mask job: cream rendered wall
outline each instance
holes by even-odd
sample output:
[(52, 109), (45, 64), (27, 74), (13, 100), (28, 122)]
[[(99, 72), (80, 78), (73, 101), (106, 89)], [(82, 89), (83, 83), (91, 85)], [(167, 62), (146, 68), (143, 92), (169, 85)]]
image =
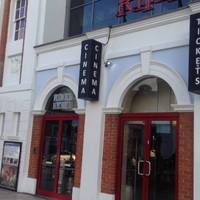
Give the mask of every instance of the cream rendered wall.
[[(26, 37), (24, 47), (23, 61), (22, 58), (22, 54), (23, 40), (14, 41), (14, 27), (15, 29), (14, 20), (16, 0), (11, 0), (10, 15), (8, 30), (8, 37), (6, 49), (5, 65), (4, 70), (3, 85), (0, 89), (0, 112), (5, 116), (4, 123), (4, 128), (3, 132), (0, 137), (0, 159), (2, 155), (3, 145), (3, 141), (13, 141), (22, 142), (22, 148), (20, 169), (18, 186), (17, 190), (21, 192), (25, 192), (35, 194), (35, 180), (29, 179), (28, 176), (29, 156), (30, 148), (30, 144), (32, 132), (31, 128), (32, 124), (32, 102), (34, 79), (34, 69), (36, 61), (36, 55), (33, 47), (35, 46), (36, 42), (37, 24), (37, 20), (39, 15), (38, 10), (39, 12), (39, 0), (35, 0), (29, 1), (28, 5), (28, 9)], [(20, 69), (21, 71), (21, 81), (20, 78)]]

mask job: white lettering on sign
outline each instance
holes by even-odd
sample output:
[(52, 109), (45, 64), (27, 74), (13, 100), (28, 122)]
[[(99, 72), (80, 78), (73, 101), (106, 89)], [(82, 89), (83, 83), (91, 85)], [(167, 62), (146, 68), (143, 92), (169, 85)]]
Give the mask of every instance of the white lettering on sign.
[(93, 67), (97, 69), (98, 69), (98, 63), (94, 62)]
[(81, 79), (81, 85), (86, 85), (87, 83), (87, 79), (85, 78), (86, 79)]
[(197, 77), (195, 80), (195, 84), (198, 85), (200, 85), (200, 77)]
[(199, 45), (200, 43), (200, 38), (197, 38), (196, 41), (196, 45)]
[(198, 25), (200, 25), (200, 18), (195, 19), (197, 20)]
[(54, 94), (53, 99), (53, 110), (57, 110), (62, 109), (66, 110), (68, 109), (72, 109), (74, 105), (74, 96), (70, 93), (62, 93), (58, 94)]
[(82, 46), (81, 59), (80, 68), (79, 87), (78, 94), (78, 98), (86, 99), (87, 100), (94, 101), (98, 100), (99, 91), (100, 75), (101, 58), (102, 44), (94, 40), (85, 40), (87, 41), (83, 41)]
[(97, 86), (98, 84), (97, 80), (92, 79), (92, 86)]
[(69, 93), (64, 93), (66, 94), (55, 94), (53, 98), (53, 100), (54, 102), (59, 101), (72, 101), (73, 99), (73, 95)]
[(86, 74), (86, 70), (84, 69), (82, 74), (85, 78)]
[(200, 56), (200, 47), (198, 48), (196, 48), (196, 55), (198, 55), (199, 54)]
[(200, 67), (196, 67), (195, 70), (196, 68), (196, 72), (199, 76), (200, 68)]
[[(199, 78), (200, 72), (200, 47), (197, 46), (196, 49), (196, 55), (197, 57), (195, 59), (195, 64), (196, 64), (195, 68), (196, 74), (198, 77), (195, 78), (195, 85), (200, 85), (200, 76)], [(198, 36), (196, 40), (196, 45), (200, 45), (200, 18), (195, 19), (197, 20), (197, 27), (198, 25), (197, 30), (197, 36)]]
[(89, 62), (85, 61), (83, 63), (83, 68), (87, 68), (88, 63)]
[(85, 94), (86, 92), (84, 86), (81, 91), (81, 94)]
[(88, 51), (88, 46), (90, 45), (86, 44), (85, 45), (84, 47), (85, 51)]
[(93, 77), (96, 78), (97, 78), (97, 71), (93, 71)]
[(92, 95), (96, 95), (96, 89), (94, 87), (92, 90)]

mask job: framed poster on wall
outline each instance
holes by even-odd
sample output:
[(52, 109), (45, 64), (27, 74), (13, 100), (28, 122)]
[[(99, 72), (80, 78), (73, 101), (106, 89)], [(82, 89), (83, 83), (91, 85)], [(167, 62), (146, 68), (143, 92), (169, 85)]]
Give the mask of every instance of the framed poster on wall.
[(6, 141), (4, 142), (3, 151), (2, 160), (0, 176), (0, 187), (1, 187), (12, 190), (17, 190), (17, 186), (19, 170), (20, 160), (21, 153), (21, 149), (22, 143), (18, 142), (12, 142)]

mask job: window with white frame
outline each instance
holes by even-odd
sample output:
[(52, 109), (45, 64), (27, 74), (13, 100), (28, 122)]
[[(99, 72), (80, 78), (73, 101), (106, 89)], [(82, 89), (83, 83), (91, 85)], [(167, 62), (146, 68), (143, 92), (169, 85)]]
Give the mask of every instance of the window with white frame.
[(15, 21), (15, 25), (14, 40), (19, 40), (23, 38), (24, 37), (25, 23), (26, 7), (26, 0), (17, 0), (16, 3)]

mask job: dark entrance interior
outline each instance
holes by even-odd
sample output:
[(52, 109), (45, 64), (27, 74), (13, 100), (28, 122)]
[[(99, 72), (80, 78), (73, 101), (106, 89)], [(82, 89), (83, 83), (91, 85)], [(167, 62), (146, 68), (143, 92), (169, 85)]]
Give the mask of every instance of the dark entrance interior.
[(151, 114), (153, 115), (147, 114), (122, 115), (122, 130), (121, 141), (124, 141), (121, 145), (121, 163), (120, 167), (121, 179), (119, 184), (120, 196), (120, 200), (175, 200), (176, 180), (176, 156), (177, 116), (171, 113), (172, 114)]
[(123, 101), (122, 106), (124, 108), (124, 112), (121, 116), (121, 132), (119, 142), (120, 147), (121, 145), (119, 160), (119, 175), (117, 191), (117, 200), (176, 200), (176, 166), (177, 161), (176, 156), (177, 152), (178, 124), (178, 114), (173, 112), (172, 104), (176, 104), (176, 98), (170, 86), (163, 80), (157, 77), (147, 77), (140, 80), (129, 89)]
[(59, 199), (71, 199), (72, 190), (74, 177), (75, 163), (76, 156), (75, 155), (76, 148), (77, 126), (77, 119), (75, 115), (62, 116), (46, 115), (44, 121), (44, 129), (42, 141), (42, 148), (40, 163), (39, 180), (38, 182), (37, 193), (43, 195), (48, 196), (55, 197)]
[(38, 194), (51, 197), (57, 199), (61, 200), (63, 199), (67, 200), (71, 199), (74, 182), (76, 151), (77, 132), (78, 120), (77, 116), (72, 110), (77, 107), (77, 104), (74, 93), (67, 87), (64, 86), (57, 89), (50, 97), (47, 103), (46, 108), (47, 113), (43, 119), (43, 129), (41, 135), (41, 140), (39, 170), (38, 174), (37, 191)]

